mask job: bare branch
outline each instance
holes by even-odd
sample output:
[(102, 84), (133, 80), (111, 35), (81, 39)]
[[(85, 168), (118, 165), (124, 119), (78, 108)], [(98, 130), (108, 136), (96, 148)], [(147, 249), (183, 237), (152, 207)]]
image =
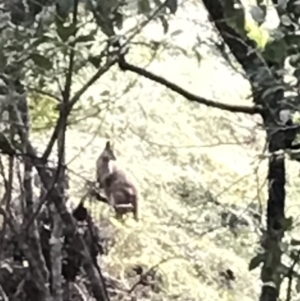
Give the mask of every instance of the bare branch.
[(169, 1), (170, 0), (165, 0), (165, 1), (156, 7), (149, 15), (147, 19), (137, 26), (138, 27), (133, 28), (133, 32), (127, 39), (125, 43), (126, 44), (133, 40), (134, 37), (142, 31), (142, 29), (146, 27), (154, 18), (158, 16), (158, 15), (167, 5)]
[[(59, 192), (63, 203), (66, 203), (65, 186), (66, 181), (65, 172), (65, 155), (66, 151), (65, 146), (65, 142), (67, 126), (68, 113), (67, 109), (71, 92), (73, 71), (74, 67), (74, 62), (77, 28), (78, 0), (75, 0), (73, 8), (73, 18), (72, 23), (74, 40), (70, 45), (69, 65), (66, 76), (65, 86), (62, 95), (62, 104), (60, 107), (60, 117), (62, 121), (62, 125), (58, 134), (58, 164), (55, 176), (59, 178), (58, 185)], [(62, 230), (63, 226), (61, 218), (53, 203), (49, 205), (53, 214), (53, 228), (51, 238), (51, 249), (50, 253), (51, 259), (52, 287), (52, 292), (54, 297), (54, 301), (63, 301), (62, 274)]]
[(141, 271), (139, 279), (134, 283), (128, 291), (129, 295), (130, 294), (136, 289), (138, 285), (143, 285), (147, 284), (147, 277), (152, 273), (160, 266), (165, 263), (171, 260), (178, 259), (183, 259), (179, 256), (173, 256), (171, 257), (170, 257), (163, 259), (159, 262), (154, 265), (146, 271), (144, 272)]
[(262, 114), (262, 106), (243, 106), (233, 105), (222, 103), (216, 102), (193, 94), (187, 91), (175, 84), (170, 82), (167, 80), (146, 70), (136, 66), (130, 64), (125, 61), (124, 57), (119, 59), (119, 66), (121, 70), (126, 71), (130, 71), (140, 75), (163, 85), (175, 92), (181, 95), (187, 99), (191, 101), (199, 103), (207, 106), (212, 107), (219, 109), (237, 113), (243, 113), (252, 115), (257, 114)]
[(62, 235), (62, 228), (63, 224), (61, 218), (54, 205), (55, 204), (50, 204), (50, 210), (52, 211), (53, 221), (53, 228), (50, 241), (50, 246), (51, 266), (52, 292), (54, 301), (63, 301), (62, 275), (62, 243), (61, 239)]
[(298, 250), (295, 255), (294, 257), (295, 257), (291, 266), (289, 270), (287, 275), (288, 281), (288, 285), (287, 292), (286, 301), (291, 301), (292, 299), (292, 284), (294, 275), (294, 271), (296, 264), (300, 263), (299, 262), (300, 256), (300, 250)]
[(13, 187), (13, 176), (14, 162), (14, 158), (13, 156), (9, 156), (9, 164), (8, 181), (7, 192), (6, 209), (7, 211), (10, 210), (10, 205), (12, 193)]
[(9, 300), (4, 291), (1, 285), (0, 286), (0, 299), (4, 301), (9, 301)]
[(27, 85), (27, 90), (32, 92), (46, 96), (55, 100), (58, 102), (62, 101), (61, 100), (59, 97), (49, 92), (35, 88), (28, 86)]
[[(4, 166), (2, 159), (2, 157), (0, 157), (0, 174), (2, 177), (4, 184), (5, 189), (8, 190), (9, 185), (8, 183), (8, 179), (6, 178)], [(0, 205), (2, 205), (1, 202)]]
[[(118, 57), (113, 57), (101, 68), (93, 75), (81, 89), (76, 92), (69, 102), (66, 110), (66, 114), (69, 115), (71, 111), (74, 106), (79, 100), (82, 95), (86, 92), (88, 88), (92, 85), (105, 73), (116, 63), (118, 62)], [(42, 157), (43, 162), (46, 162), (52, 150), (54, 144), (57, 138), (58, 134), (60, 130), (63, 125), (63, 118), (61, 115), (58, 120), (55, 128), (53, 132), (50, 140), (44, 153)]]

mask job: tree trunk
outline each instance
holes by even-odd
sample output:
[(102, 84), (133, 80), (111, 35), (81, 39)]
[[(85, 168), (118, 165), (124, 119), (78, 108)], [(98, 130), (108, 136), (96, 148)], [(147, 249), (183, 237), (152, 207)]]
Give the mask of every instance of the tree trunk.
[[(267, 136), (268, 150), (270, 155), (268, 175), (269, 191), (267, 210), (267, 230), (262, 239), (262, 245), (265, 251), (265, 255), (261, 275), (263, 286), (260, 298), (260, 301), (276, 301), (279, 295), (281, 280), (278, 268), (281, 263), (281, 258), (282, 252), (280, 248), (280, 243), (284, 234), (284, 230), (285, 186), (285, 163), (283, 154), (278, 154), (278, 151), (285, 148), (284, 140), (284, 133), (280, 129), (280, 120), (279, 116), (280, 112), (283, 108), (281, 104), (284, 96), (284, 91), (280, 86), (283, 82), (283, 77), (277, 72), (284, 67), (271, 62), (266, 59), (262, 60), (262, 56), (258, 55), (255, 43), (246, 36), (241, 36), (231, 27), (225, 22), (224, 9), (219, 0), (202, 0), (209, 13), (211, 18), (223, 39), (237, 60), (242, 66), (250, 81), (255, 104), (262, 105), (263, 109), (262, 117)], [(266, 97), (265, 91), (272, 88)], [(264, 78), (262, 82), (261, 78), (263, 74)]]

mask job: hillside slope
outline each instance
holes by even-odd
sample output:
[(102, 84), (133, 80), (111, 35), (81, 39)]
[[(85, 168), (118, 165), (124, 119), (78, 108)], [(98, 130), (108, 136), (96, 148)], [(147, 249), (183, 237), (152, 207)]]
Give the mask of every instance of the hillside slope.
[[(83, 109), (77, 113), (85, 119), (69, 130), (67, 139), (69, 167), (71, 171), (71, 200), (77, 202), (84, 192), (84, 179), (93, 180), (95, 172), (95, 161), (107, 138), (112, 141), (120, 163), (134, 174), (141, 191), (141, 220), (138, 224), (129, 216), (123, 224), (116, 221), (108, 206), (93, 202), (89, 206), (94, 216), (100, 220), (109, 216), (116, 228), (116, 243), (102, 263), (107, 272), (128, 283), (127, 270), (137, 264), (143, 264), (149, 268), (163, 261), (159, 267), (163, 280), (159, 292), (144, 296), (140, 300), (249, 300), (257, 300), (259, 289), (258, 273), (248, 271), (248, 263), (254, 252), (258, 238), (249, 208), (257, 209), (260, 200), (265, 207), (264, 194), (261, 189), (265, 179), (265, 163), (259, 162), (258, 155), (262, 152), (264, 135), (257, 127), (258, 119), (240, 114), (233, 114), (190, 102), (162, 86), (129, 73), (122, 73), (115, 67), (85, 94), (81, 102)], [(178, 14), (170, 24), (170, 32), (180, 29), (182, 33), (167, 39), (168, 49), (160, 49), (154, 60), (147, 65), (152, 55), (148, 48), (140, 46), (132, 47), (129, 58), (132, 63), (143, 66), (194, 93), (217, 101), (235, 104), (251, 104), (251, 100), (245, 100), (250, 93), (248, 82), (232, 70), (211, 46), (203, 44), (216, 36), (208, 21), (206, 13), (202, 6), (186, 2), (180, 7)], [(156, 24), (144, 30), (137, 40), (163, 39), (156, 34), (162, 31), (161, 25)], [(229, 223), (235, 209), (237, 217), (244, 221), (244, 226)], [(231, 270), (235, 277), (235, 281), (229, 281), (225, 275), (227, 270)], [(195, 44), (202, 58), (198, 64), (193, 48)], [(197, 42), (197, 33), (201, 39), (201, 45)], [(102, 111), (94, 113), (99, 106)], [(79, 87), (80, 78), (74, 89)], [(185, 52), (174, 47), (184, 48)]]

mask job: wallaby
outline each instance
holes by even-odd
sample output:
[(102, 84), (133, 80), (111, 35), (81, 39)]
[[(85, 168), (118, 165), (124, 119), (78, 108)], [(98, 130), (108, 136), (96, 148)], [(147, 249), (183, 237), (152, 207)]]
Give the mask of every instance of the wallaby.
[(133, 181), (129, 178), (128, 174), (118, 167), (116, 163), (116, 157), (112, 149), (109, 141), (107, 141), (104, 149), (98, 158), (96, 164), (97, 178), (100, 188), (103, 188), (105, 195), (107, 198), (109, 203), (115, 210), (117, 218), (121, 218), (125, 214), (129, 212), (133, 212), (134, 218), (138, 221), (138, 191), (136, 186)]

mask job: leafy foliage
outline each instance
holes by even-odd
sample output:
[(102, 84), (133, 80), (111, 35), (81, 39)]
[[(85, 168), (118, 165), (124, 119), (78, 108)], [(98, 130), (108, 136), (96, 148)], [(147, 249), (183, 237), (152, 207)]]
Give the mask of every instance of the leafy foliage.
[[(230, 113), (219, 115), (193, 104), (188, 104), (162, 88), (113, 69), (102, 76), (100, 85), (92, 87), (78, 104), (73, 107), (68, 122), (77, 124), (69, 130), (68, 153), (72, 153), (73, 169), (80, 175), (71, 185), (72, 201), (83, 196), (83, 174), (89, 181), (94, 171), (94, 158), (104, 137), (112, 137), (124, 160), (127, 168), (137, 175), (141, 187), (145, 217), (142, 225), (120, 224), (114, 220), (117, 242), (107, 258), (107, 270), (117, 278), (122, 278), (128, 267), (138, 264), (140, 270), (145, 263), (151, 272), (147, 282), (138, 272), (134, 280), (125, 279), (126, 284), (135, 288), (136, 280), (151, 288), (142, 291), (143, 297), (153, 300), (157, 298), (214, 299), (228, 299), (239, 300), (242, 295), (254, 299), (254, 287), (244, 293), (253, 277), (242, 270), (247, 268), (246, 262), (254, 253), (253, 246), (258, 237), (251, 231), (256, 227), (254, 213), (241, 214), (248, 208), (244, 203), (246, 199), (259, 200), (261, 195), (256, 170), (245, 164), (248, 157), (244, 155), (235, 171), (218, 163), (219, 153), (228, 158), (237, 151), (254, 151), (254, 147), (236, 146), (227, 151), (220, 146), (219, 151), (201, 151), (195, 144), (233, 144), (231, 138), (235, 132), (246, 141), (249, 137), (231, 126), (224, 118), (238, 122)], [(164, 61), (164, 75), (173, 79), (180, 69), (188, 73), (188, 78), (177, 78), (179, 82), (192, 80), (199, 83), (199, 69), (193, 62), (187, 61), (187, 54), (194, 54), (201, 67), (202, 55), (197, 48), (202, 41), (197, 39), (192, 47), (176, 45), (176, 39), (185, 36), (184, 29), (174, 29), (174, 22), (169, 22), (169, 14), (175, 14), (178, 9), (178, 1), (142, 0), (137, 1), (137, 15), (142, 21), (141, 26), (127, 30), (124, 22), (132, 12), (124, 1), (82, 1), (78, 12), (74, 8), (75, 0), (58, 0), (55, 7), (52, 2), (41, 1), (39, 9), (31, 5), (23, 18), (18, 20), (19, 13), (6, 0), (4, 6), (11, 14), (1, 11), (0, 20), (1, 45), (0, 54), (0, 73), (7, 73), (12, 79), (25, 81), (30, 92), (30, 115), (34, 130), (42, 137), (45, 129), (53, 129), (64, 111), (62, 104), (76, 98), (76, 93), (92, 78), (91, 74), (97, 74), (114, 55), (126, 44), (125, 54), (137, 64), (152, 64), (154, 59)], [(259, 104), (272, 101), (272, 96), (284, 89), (288, 92), (295, 92), (297, 84), (285, 85), (279, 80), (274, 86), (270, 71), (280, 79), (285, 61), (290, 59), (294, 77), (298, 80), (298, 49), (296, 17), (297, 11), (289, 12), (290, 8), (297, 8), (296, 1), (280, 10), (282, 23), (276, 32), (268, 32), (248, 16), (242, 6), (236, 7), (236, 1), (224, 1), (222, 6), (227, 24), (241, 36), (242, 41), (249, 39), (258, 46), (253, 52), (258, 53), (259, 68), (253, 63), (248, 74), (253, 87), (263, 87)], [(144, 25), (162, 23), (164, 38), (162, 42), (150, 42), (139, 33)], [(263, 262), (272, 261), (272, 253), (264, 252), (254, 256), (247, 267), (253, 271)], [(281, 246), (280, 252), (286, 252), (295, 263), (298, 259), (296, 247), (289, 241)], [(219, 75), (209, 76), (206, 69), (201, 76), (201, 93), (212, 93), (204, 89)], [(2, 147), (11, 156), (16, 146), (0, 136)], [(283, 231), (290, 231), (294, 225), (293, 218), (282, 219)], [(300, 101), (296, 96), (284, 99), (284, 105), (297, 107)], [(284, 278), (287, 274), (287, 265), (282, 264), (277, 275)], [(213, 97), (223, 99), (224, 95), (221, 84)], [(101, 206), (97, 206), (95, 216), (108, 214)], [(26, 8), (20, 0), (15, 7), (24, 12)], [(245, 180), (245, 169), (249, 169), (249, 180)], [(98, 137), (98, 141), (91, 145), (92, 136)], [(56, 14), (50, 16), (45, 13), (52, 9)], [(263, 281), (268, 278), (268, 273), (262, 272)], [(157, 266), (168, 274), (163, 277)], [(181, 258), (168, 263), (172, 256)], [(262, 60), (272, 65), (268, 70)], [(194, 149), (180, 148), (192, 144)], [(228, 185), (236, 180), (238, 187)], [(84, 143), (79, 143), (81, 133)], [(129, 44), (132, 50), (127, 54)], [(73, 20), (78, 13), (78, 21)], [(9, 17), (13, 23), (6, 22)]]
[(32, 122), (33, 127), (33, 131), (43, 132), (52, 128), (56, 124), (59, 114), (58, 109), (58, 105), (57, 101), (52, 98), (40, 95), (36, 93), (32, 93), (30, 96), (30, 111)]

